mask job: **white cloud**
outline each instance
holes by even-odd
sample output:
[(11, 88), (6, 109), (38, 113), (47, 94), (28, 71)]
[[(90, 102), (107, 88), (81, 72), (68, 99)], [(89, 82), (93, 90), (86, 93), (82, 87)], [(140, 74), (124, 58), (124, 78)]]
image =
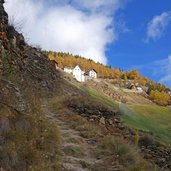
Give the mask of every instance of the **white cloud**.
[(125, 5), (127, 0), (92, 0), (94, 1), (90, 0), (72, 0), (73, 4), (77, 5), (82, 8), (84, 8), (92, 12), (98, 12), (106, 14), (111, 14), (111, 12), (115, 12), (120, 8), (121, 8)]
[(32, 0), (6, 0), (5, 8), (10, 16), (15, 18), (15, 21), (22, 21), (22, 24), (24, 35), (29, 38), (29, 43), (37, 45), (40, 45), (43, 49), (50, 50), (68, 52), (86, 57), (105, 64), (107, 63), (107, 58), (105, 54), (106, 50), (106, 46), (113, 41), (117, 41), (117, 33), (115, 28), (112, 15), (119, 9), (122, 8), (126, 0), (93, 0), (95, 1), (87, 0), (53, 0), (49, 1), (41, 0), (37, 0), (36, 2)]
[(164, 60), (164, 63), (163, 68), (160, 68), (163, 70), (164, 74), (162, 78), (159, 80), (163, 83), (165, 83), (171, 87), (171, 55), (169, 55), (167, 59)]
[[(155, 80), (168, 86), (171, 88), (171, 54), (166, 58), (162, 58), (164, 59), (154, 61), (150, 63), (146, 63), (145, 65), (134, 66), (132, 67), (136, 68), (143, 73), (146, 73), (144, 74), (151, 76), (156, 79)], [(150, 72), (150, 75), (149, 74)]]
[(145, 40), (149, 41), (151, 39), (155, 40), (160, 39), (166, 29), (169, 24), (171, 20), (171, 11), (167, 12), (164, 12), (160, 15), (156, 16), (148, 23), (147, 32), (147, 39)]

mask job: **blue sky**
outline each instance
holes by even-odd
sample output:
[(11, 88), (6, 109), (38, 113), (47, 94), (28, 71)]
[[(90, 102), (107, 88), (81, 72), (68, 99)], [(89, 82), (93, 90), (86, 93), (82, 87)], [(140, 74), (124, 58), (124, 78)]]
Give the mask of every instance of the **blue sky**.
[[(164, 76), (169, 75), (167, 67), (168, 62), (167, 59), (171, 52), (171, 20), (162, 32), (162, 34), (159, 38), (155, 39), (149, 39), (147, 42), (147, 31), (148, 23), (156, 16), (160, 16), (163, 12), (167, 12), (171, 11), (171, 2), (168, 0), (133, 0), (121, 11), (120, 11), (118, 15), (121, 15), (122, 19), (126, 24), (125, 24), (129, 31), (125, 33), (121, 33), (118, 38), (117, 42), (113, 43), (108, 46), (108, 50), (107, 55), (109, 58), (109, 63), (114, 67), (120, 67), (126, 70), (130, 69), (130, 67), (134, 67), (141, 71), (142, 74), (151, 78), (157, 81), (161, 81)], [(168, 81), (162, 81), (167, 84), (167, 85), (171, 85), (171, 77)]]
[(77, 54), (114, 67), (126, 70), (133, 68), (137, 68), (143, 75), (166, 84), (171, 87), (171, 5), (171, 0), (87, 0), (36, 0), (6, 0), (5, 7), (9, 15), (11, 24), (14, 24), (18, 30), (22, 24), (22, 32), (30, 44), (39, 45), (44, 49), (58, 51), (69, 52), (73, 54)]

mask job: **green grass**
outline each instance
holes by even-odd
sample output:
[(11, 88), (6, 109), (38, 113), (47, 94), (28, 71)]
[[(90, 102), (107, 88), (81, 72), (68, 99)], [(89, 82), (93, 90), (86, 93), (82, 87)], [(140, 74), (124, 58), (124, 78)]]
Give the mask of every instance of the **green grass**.
[(88, 88), (86, 89), (90, 96), (96, 100), (104, 104), (113, 108), (118, 109), (118, 105), (115, 101), (108, 97), (104, 94), (102, 92), (98, 92), (94, 89), (90, 88)]
[(141, 130), (152, 133), (157, 140), (161, 142), (167, 144), (165, 145), (171, 146), (171, 108), (169, 107), (161, 107), (157, 106), (135, 105), (130, 105), (132, 106), (128, 106), (128, 114), (126, 114), (126, 109), (125, 111), (125, 115), (123, 116), (123, 120), (125, 123), (127, 125), (136, 129)]
[[(157, 140), (168, 145), (169, 146), (171, 146), (171, 133), (170, 135), (171, 129), (171, 108), (167, 107), (161, 107), (153, 104), (148, 100), (139, 96), (133, 96), (133, 98), (131, 94), (131, 98), (134, 99), (133, 103), (128, 103), (131, 105), (121, 105), (122, 108), (121, 113), (123, 113), (126, 115), (123, 115), (123, 120), (127, 126), (131, 127), (138, 130), (142, 130), (143, 131), (152, 133)], [(80, 90), (80, 91), (85, 93), (84, 99), (85, 98), (87, 97), (87, 101), (91, 101), (92, 103), (99, 102), (105, 106), (111, 107), (115, 109), (119, 108), (118, 104), (112, 99), (103, 93), (103, 92), (95, 90), (95, 89), (87, 87), (75, 81), (71, 77), (72, 81), (67, 82), (73, 86), (74, 86)], [(138, 104), (134, 103), (136, 102), (140, 103)]]

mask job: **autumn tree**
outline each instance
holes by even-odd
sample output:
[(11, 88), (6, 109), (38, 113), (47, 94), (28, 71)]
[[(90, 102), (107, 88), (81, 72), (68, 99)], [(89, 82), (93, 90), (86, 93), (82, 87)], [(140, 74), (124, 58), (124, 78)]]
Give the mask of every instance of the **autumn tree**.
[(137, 80), (141, 78), (141, 74), (135, 69), (130, 70), (132, 71), (127, 72), (127, 77), (132, 80)]
[(119, 79), (120, 78), (122, 73), (121, 72), (119, 69), (112, 69), (112, 75), (113, 75), (115, 79)]
[(167, 105), (170, 103), (171, 98), (169, 94), (163, 91), (161, 92), (157, 90), (152, 90), (150, 93), (150, 98), (156, 103), (160, 105), (166, 106)]
[(122, 80), (127, 81), (127, 74), (125, 73), (123, 73), (121, 77), (121, 79), (124, 79)]

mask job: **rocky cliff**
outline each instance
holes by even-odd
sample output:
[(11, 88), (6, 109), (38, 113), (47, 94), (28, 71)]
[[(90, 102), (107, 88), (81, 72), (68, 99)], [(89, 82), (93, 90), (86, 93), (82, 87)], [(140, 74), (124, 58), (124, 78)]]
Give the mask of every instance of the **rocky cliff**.
[[(14, 97), (14, 93), (17, 88), (18, 90), (16, 93), (18, 93), (20, 89), (30, 89), (34, 93), (42, 92), (40, 94), (52, 92), (59, 89), (59, 84), (60, 74), (56, 71), (54, 67), (51, 66), (54, 64), (47, 60), (47, 59), (40, 51), (35, 48), (30, 46), (26, 43), (22, 34), (17, 32), (13, 26), (8, 24), (8, 14), (4, 10), (3, 3), (5, 2), (2, 0), (0, 2), (0, 84), (1, 90), (0, 95), (0, 99), (8, 99), (4, 96), (10, 96), (10, 90), (11, 92), (11, 96)], [(9, 79), (12, 83), (14, 88), (10, 88), (6, 89), (12, 85), (9, 83)], [(9, 104), (10, 103), (3, 100), (3, 103)]]
[[(48, 162), (48, 167), (51, 168), (49, 159), (45, 158), (45, 156), (52, 155), (44, 149), (49, 149), (54, 147), (53, 152), (55, 156), (57, 147), (46, 142), (42, 148), (42, 143), (47, 140), (42, 140), (45, 129), (47, 134), (47, 130), (52, 129), (53, 126), (49, 127), (49, 124), (41, 114), (39, 99), (46, 96), (59, 92), (60, 88), (60, 73), (55, 70), (54, 64), (47, 59), (40, 51), (35, 48), (28, 45), (25, 41), (23, 35), (15, 30), (15, 26), (9, 25), (8, 20), (8, 15), (3, 8), (4, 0), (0, 0), (0, 170), (41, 170)], [(57, 140), (57, 134), (52, 138), (52, 142)], [(52, 131), (56, 131), (54, 127)], [(37, 165), (39, 163), (39, 168)]]

